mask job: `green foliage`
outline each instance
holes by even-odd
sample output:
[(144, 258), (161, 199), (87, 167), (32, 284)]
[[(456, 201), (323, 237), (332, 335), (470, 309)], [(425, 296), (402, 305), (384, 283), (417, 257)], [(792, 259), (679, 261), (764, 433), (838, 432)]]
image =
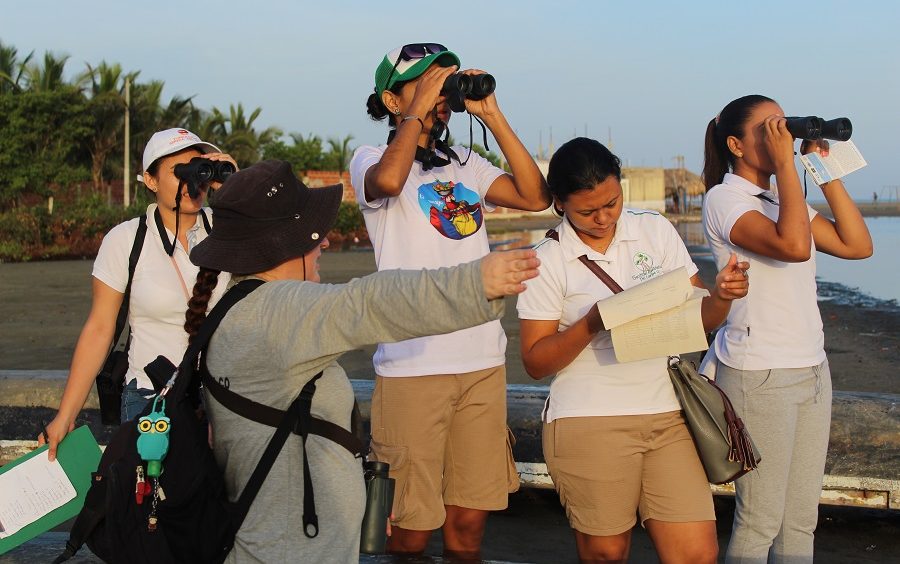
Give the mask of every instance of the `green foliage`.
[(290, 162), (296, 174), (309, 170), (323, 170), (323, 161), (322, 140), (317, 136), (313, 135), (305, 136), (292, 132), (291, 137), (294, 142), (290, 145), (280, 140), (273, 140), (265, 144), (262, 148), (263, 158), (281, 160)]
[(109, 206), (103, 195), (92, 192), (83, 197), (76, 198), (69, 204), (57, 206), (52, 216), (45, 206), (18, 207), (0, 214), (0, 261), (21, 261), (36, 258), (69, 258), (95, 255), (103, 236), (115, 225), (144, 212), (146, 204), (136, 204), (127, 209)]
[(88, 178), (90, 160), (86, 151), (92, 131), (93, 122), (82, 94), (71, 86), (55, 90), (35, 92), (29, 91), (0, 95), (0, 210), (20, 205), (22, 196), (30, 194), (45, 196), (52, 195), (65, 187)]
[(353, 135), (348, 135), (342, 139), (332, 137), (328, 139), (329, 150), (322, 157), (323, 170), (335, 170), (342, 174), (348, 168), (350, 160), (352, 156), (353, 149), (351, 149), (349, 144), (353, 139)]
[(342, 202), (340, 206), (333, 230), (343, 235), (360, 232), (365, 226), (363, 217), (358, 205), (352, 202)]
[(499, 168), (501, 167), (501, 160), (498, 155), (491, 151), (490, 152), (480, 145), (476, 143), (472, 147), (473, 152), (474, 152), (485, 158), (495, 166)]
[[(292, 134), (284, 140), (278, 127), (259, 129), (256, 123), (262, 109), (246, 112), (242, 104), (230, 105), (227, 112), (214, 108), (209, 112), (194, 106), (191, 97), (163, 98), (164, 82), (157, 80), (137, 83), (138, 71), (127, 72), (117, 63), (86, 64), (86, 70), (69, 80), (65, 79), (68, 56), (46, 52), (38, 59), (33, 52), (21, 57), (17, 49), (0, 41), (0, 260), (24, 260), (38, 258), (94, 255), (104, 234), (118, 222), (141, 213), (153, 198), (140, 188), (129, 210), (109, 205), (110, 179), (120, 179), (124, 168), (124, 124), (126, 111), (130, 121), (130, 166), (135, 175), (141, 171), (143, 147), (155, 131), (182, 126), (233, 155), (242, 168), (266, 157), (290, 161), (298, 175), (310, 170), (347, 171), (352, 153), (352, 136), (323, 138), (313, 135)], [(343, 235), (365, 234), (362, 216), (354, 204), (344, 204), (335, 230)], [(56, 208), (52, 216), (46, 208), (47, 197), (53, 196)], [(125, 80), (130, 80), (130, 103), (126, 104)]]

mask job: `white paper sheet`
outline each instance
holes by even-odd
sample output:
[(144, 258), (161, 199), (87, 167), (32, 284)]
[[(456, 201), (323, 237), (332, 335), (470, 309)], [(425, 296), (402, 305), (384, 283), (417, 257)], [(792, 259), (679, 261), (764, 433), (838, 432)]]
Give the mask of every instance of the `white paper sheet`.
[(612, 329), (611, 334), (615, 354), (618, 362), (629, 362), (702, 350), (707, 347), (701, 312), (702, 299), (710, 294), (705, 290), (693, 288), (691, 299), (674, 308), (637, 319)]
[(597, 306), (606, 329), (609, 330), (639, 318), (667, 310), (679, 306), (692, 296), (693, 288), (685, 267), (681, 267), (598, 302)]
[(48, 451), (45, 451), (0, 475), (0, 538), (5, 538), (75, 498), (77, 494), (75, 489), (58, 461), (49, 462)]
[(835, 179), (842, 178), (848, 174), (866, 166), (867, 164), (861, 153), (852, 141), (841, 142), (832, 140), (829, 144), (828, 156), (823, 156), (816, 152), (800, 156), (800, 161), (813, 178), (816, 183), (820, 185)]

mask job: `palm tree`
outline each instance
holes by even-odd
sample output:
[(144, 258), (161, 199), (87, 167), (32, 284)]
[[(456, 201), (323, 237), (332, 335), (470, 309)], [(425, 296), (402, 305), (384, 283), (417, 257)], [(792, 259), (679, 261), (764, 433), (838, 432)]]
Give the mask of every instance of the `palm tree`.
[[(90, 95), (89, 109), (94, 119), (94, 130), (89, 147), (91, 158), (91, 174), (94, 190), (100, 192), (104, 186), (104, 174), (108, 157), (112, 152), (120, 147), (120, 135), (123, 129), (126, 108), (124, 96), (124, 86), (126, 78), (133, 82), (139, 72), (125, 74), (118, 63), (111, 65), (103, 61), (95, 68), (87, 64), (87, 71), (78, 78), (79, 82), (90, 83), (87, 89)], [(107, 186), (107, 198), (110, 199), (109, 186)]]
[(330, 147), (328, 154), (326, 157), (338, 171), (342, 179), (343, 172), (347, 170), (352, 154), (352, 150), (349, 145), (354, 138), (352, 135), (348, 135), (342, 139), (334, 138), (329, 138), (327, 141)]
[(282, 130), (271, 126), (260, 132), (255, 131), (253, 124), (262, 111), (258, 107), (247, 116), (241, 103), (236, 106), (230, 105), (228, 118), (219, 109), (214, 107), (206, 125), (210, 126), (214, 135), (210, 136), (224, 150), (231, 154), (242, 168), (257, 162), (260, 158), (260, 150), (262, 146), (273, 141), (282, 135)]
[(33, 51), (26, 56), (23, 60), (18, 61), (18, 52), (16, 48), (12, 46), (5, 46), (0, 40), (0, 94), (4, 94), (14, 92), (22, 91), (22, 81), (26, 67), (34, 55)]
[[(69, 57), (68, 55), (63, 55), (58, 57), (49, 52), (45, 52), (42, 65), (36, 62), (31, 64), (25, 65), (22, 74), (23, 78), (28, 90), (36, 92), (47, 92), (57, 90), (67, 84), (63, 78), (64, 69)], [(81, 86), (80, 80), (72, 84), (77, 88)]]
[(200, 111), (193, 107), (192, 98), (173, 97), (164, 107), (162, 101), (163, 81), (155, 80), (145, 83), (136, 84), (132, 85), (130, 114), (132, 131), (131, 140), (131, 152), (134, 166), (132, 170), (142, 171), (142, 152), (148, 140), (156, 131), (176, 127), (185, 127), (196, 132), (191, 123), (192, 116)]

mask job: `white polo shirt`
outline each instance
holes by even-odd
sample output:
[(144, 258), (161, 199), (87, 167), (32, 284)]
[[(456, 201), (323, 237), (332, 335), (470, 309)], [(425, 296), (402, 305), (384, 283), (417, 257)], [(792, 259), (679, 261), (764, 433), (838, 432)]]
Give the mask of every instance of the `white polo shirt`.
[[(377, 146), (362, 146), (356, 150), (350, 165), (351, 179), (374, 249), (378, 270), (403, 269), (430, 269), (453, 266), (482, 258), (490, 251), (483, 213), (494, 208), (483, 199), (491, 184), (504, 172), (474, 152), (465, 167), (456, 163), (424, 171), (420, 163), (415, 162), (399, 196), (366, 202), (365, 175), (369, 168), (380, 161), (388, 145)], [(499, 366), (505, 363), (506, 338), (499, 320), (448, 334), (413, 339), (396, 343), (379, 344), (373, 362), (377, 374), (386, 377), (397, 377), (465, 373)], [(468, 153), (468, 149), (458, 146), (453, 149), (462, 157)]]
[[(676, 230), (666, 218), (653, 211), (624, 209), (617, 223), (613, 240), (605, 254), (593, 250), (582, 241), (566, 219), (557, 227), (560, 243), (547, 238), (535, 246), (541, 262), (540, 275), (527, 283), (528, 289), (518, 297), (517, 310), (520, 319), (559, 320), (559, 331), (563, 331), (583, 317), (596, 302), (611, 296), (613, 292), (577, 258), (583, 254), (600, 265), (625, 290), (683, 266), (691, 277), (698, 271)], [(571, 363), (556, 374), (552, 382), (545, 415), (546, 422), (566, 417), (629, 415), (662, 413), (681, 409), (667, 373), (667, 357), (662, 357), (621, 364), (616, 360), (609, 331), (601, 331)]]
[[(734, 244), (730, 236), (733, 226), (740, 217), (751, 211), (758, 211), (774, 222), (778, 220), (779, 206), (758, 196), (778, 202), (777, 194), (759, 187), (742, 177), (730, 173), (725, 175), (723, 182), (708, 191), (703, 204), (703, 226), (717, 265), (720, 269), (726, 264), (732, 252), (737, 253), (739, 260), (749, 261), (749, 293), (742, 299), (733, 301), (725, 326), (717, 334), (713, 347), (719, 360), (728, 366), (741, 370), (759, 370), (777, 368), (798, 368), (816, 366), (825, 360), (824, 337), (821, 318), (817, 303), (815, 248), (813, 241), (809, 260), (799, 263), (785, 262), (755, 254)], [(816, 211), (807, 205), (810, 219), (815, 217)]]
[[(146, 211), (147, 231), (132, 283), (128, 317), (131, 329), (131, 343), (128, 355), (129, 366), (124, 383), (137, 379), (138, 388), (152, 389), (152, 383), (142, 369), (159, 355), (163, 355), (177, 365), (181, 360), (188, 343), (188, 336), (184, 328), (187, 300), (177, 272), (165, 250), (154, 217), (157, 204), (151, 204)], [(128, 279), (128, 262), (140, 219), (135, 218), (116, 226), (107, 233), (103, 240), (93, 266), (92, 276), (118, 292), (124, 293)], [(188, 257), (190, 249), (186, 250), (176, 241), (174, 257), (189, 293), (193, 288), (199, 268), (193, 265)], [(187, 233), (190, 248), (207, 237), (200, 215)], [(230, 279), (230, 273), (221, 273), (208, 307), (212, 308), (223, 294)], [(171, 242), (175, 235), (166, 228), (166, 235)], [(207, 208), (206, 213), (211, 222), (211, 213)]]

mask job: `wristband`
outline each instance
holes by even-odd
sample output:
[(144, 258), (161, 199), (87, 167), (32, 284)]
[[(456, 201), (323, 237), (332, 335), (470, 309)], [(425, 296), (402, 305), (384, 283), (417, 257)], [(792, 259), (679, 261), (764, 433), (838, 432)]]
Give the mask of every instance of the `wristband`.
[(417, 120), (420, 124), (422, 129), (424, 130), (425, 126), (424, 121), (418, 116), (410, 114), (403, 117), (401, 121), (401, 124), (408, 121), (413, 120)]

